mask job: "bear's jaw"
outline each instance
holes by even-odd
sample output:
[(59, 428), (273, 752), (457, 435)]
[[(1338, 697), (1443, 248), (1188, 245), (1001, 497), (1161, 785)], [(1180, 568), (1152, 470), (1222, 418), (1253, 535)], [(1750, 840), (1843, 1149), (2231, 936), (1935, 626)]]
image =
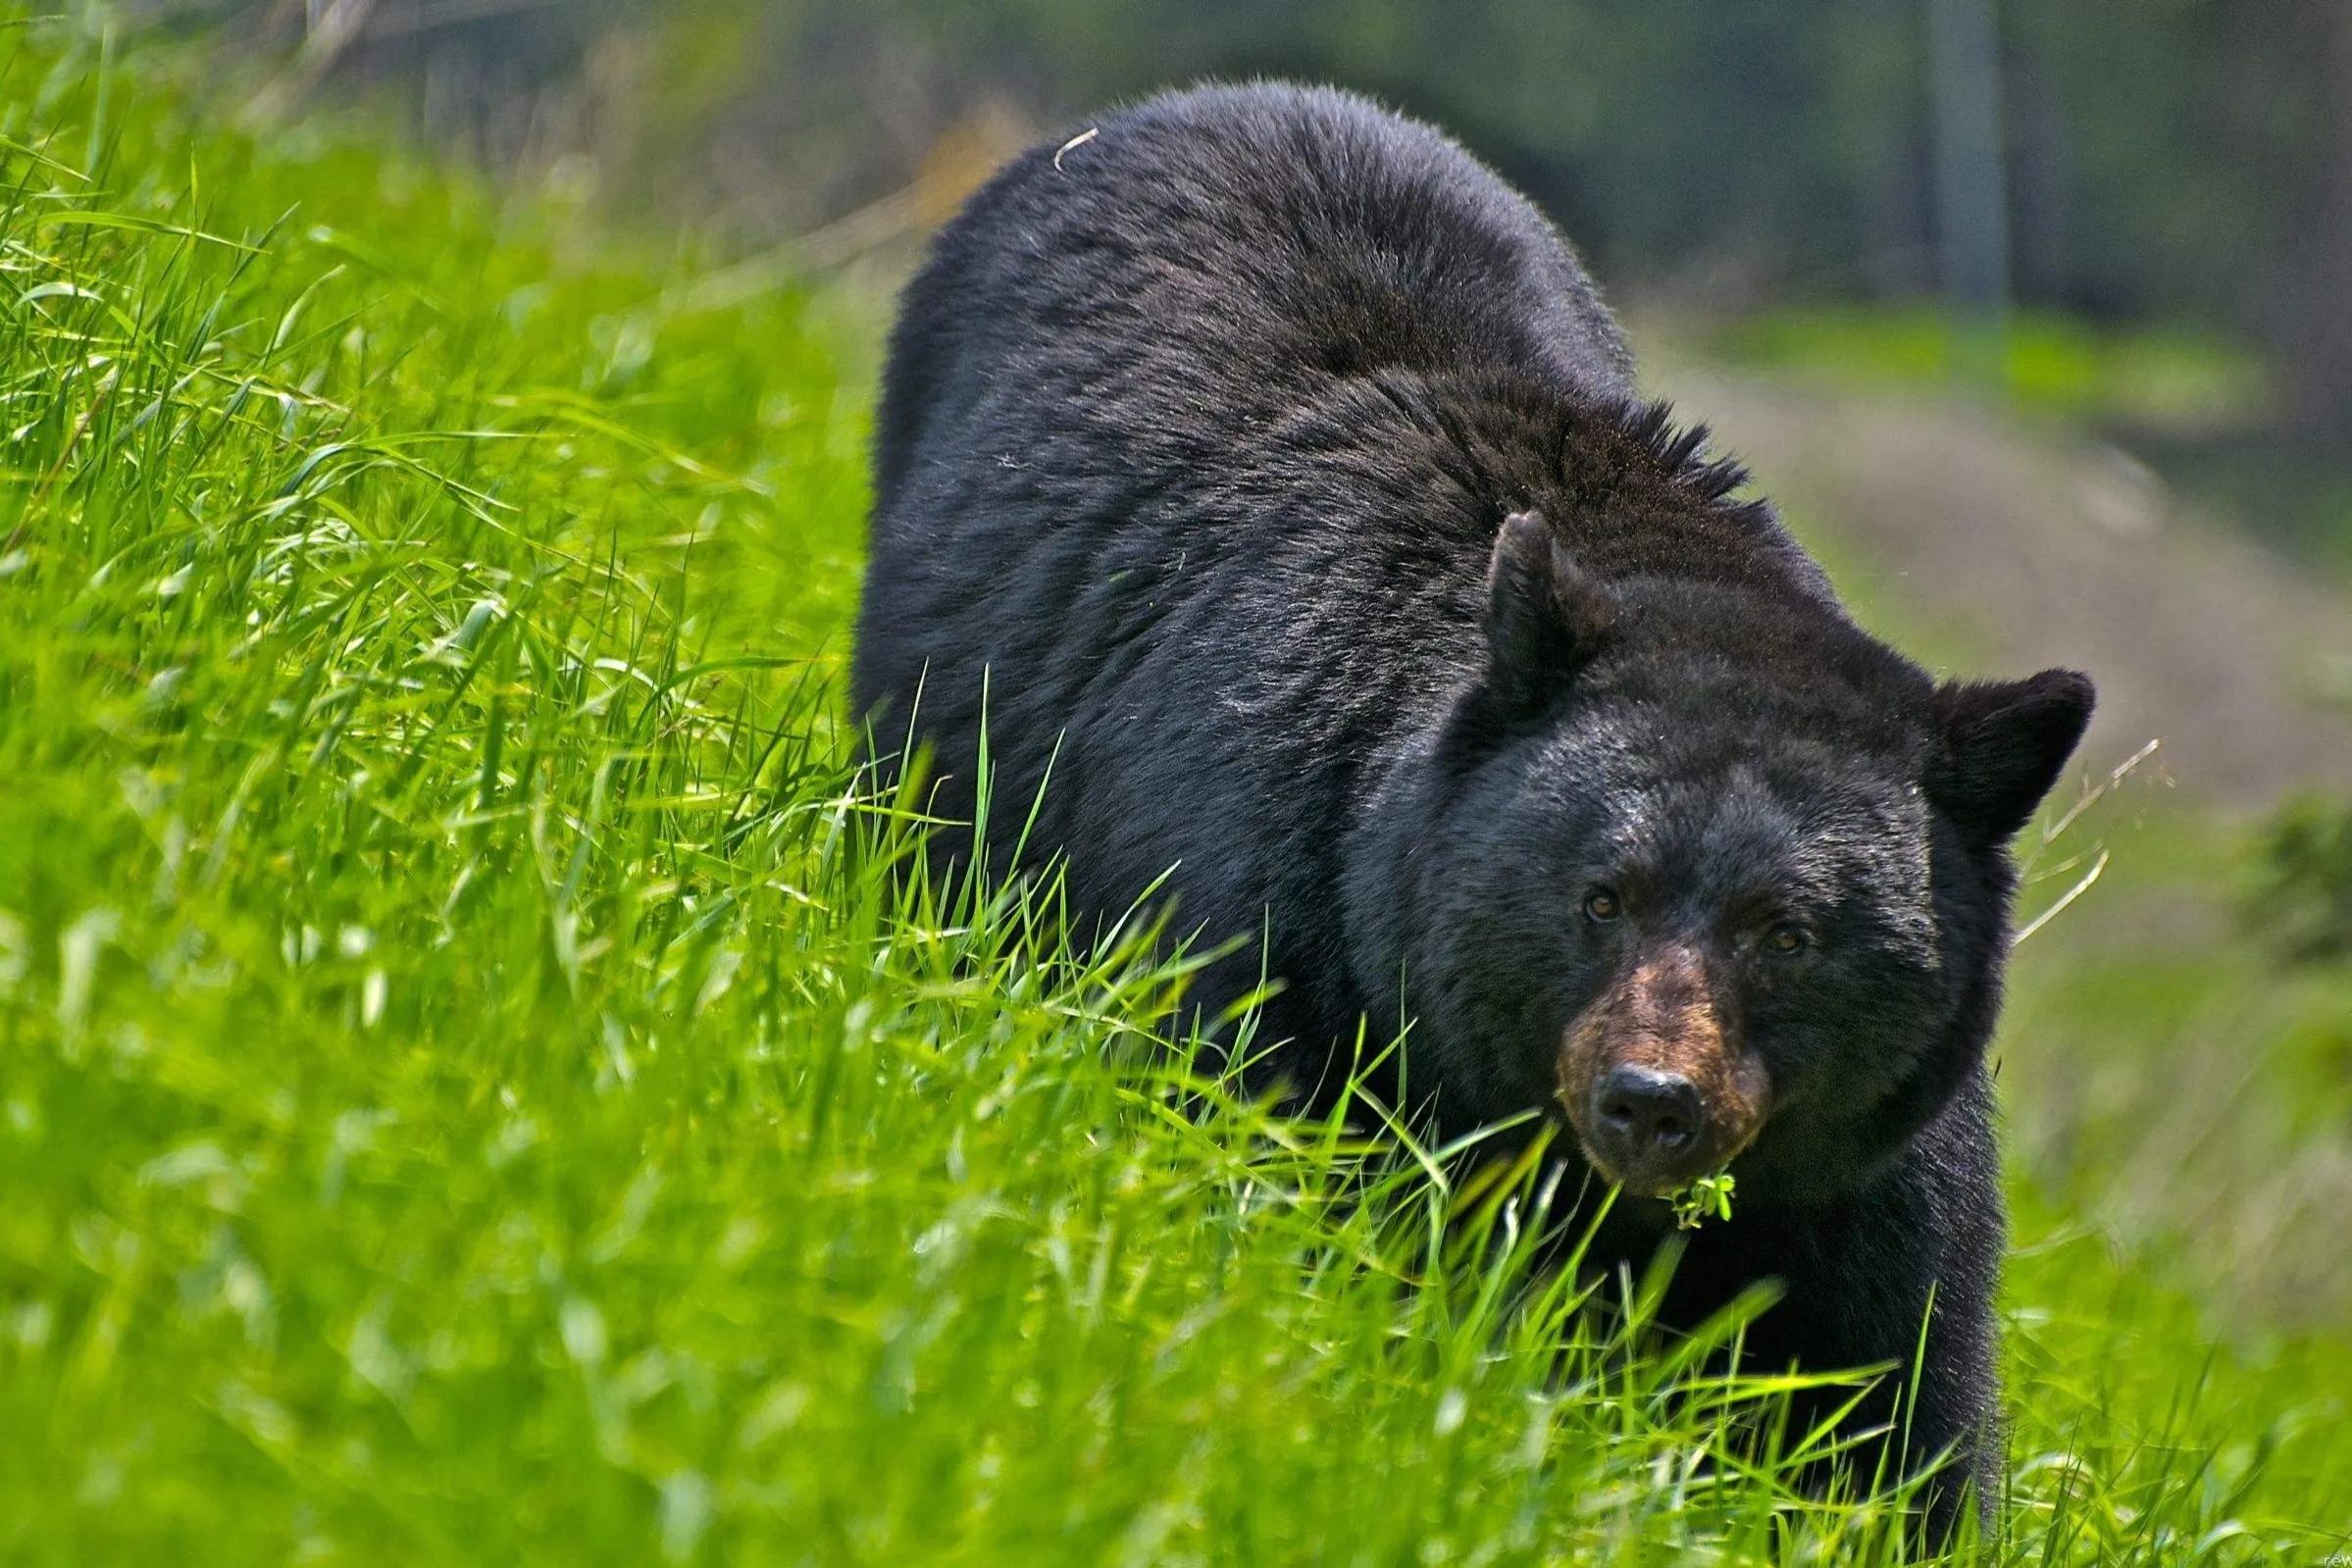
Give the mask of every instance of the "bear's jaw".
[(1596, 1152), (1581, 1133), (1575, 1131), (1572, 1117), (1570, 1123), (1580, 1156), (1603, 1181), (1621, 1187), (1628, 1195), (1648, 1199), (1665, 1200), (1679, 1195), (1701, 1178), (1730, 1169), (1753, 1145), (1755, 1135), (1717, 1159), (1696, 1163), (1686, 1171), (1680, 1168), (1665, 1174), (1651, 1171), (1618, 1169), (1606, 1157)]

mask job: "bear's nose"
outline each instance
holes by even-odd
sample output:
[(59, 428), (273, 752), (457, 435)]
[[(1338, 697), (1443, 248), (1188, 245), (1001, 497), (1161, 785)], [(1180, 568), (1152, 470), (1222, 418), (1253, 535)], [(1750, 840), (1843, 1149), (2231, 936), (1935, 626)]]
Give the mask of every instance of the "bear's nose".
[(1703, 1123), (1703, 1106), (1697, 1088), (1687, 1077), (1634, 1065), (1619, 1065), (1605, 1075), (1595, 1093), (1595, 1120), (1610, 1158), (1628, 1175), (1675, 1162), (1698, 1142)]

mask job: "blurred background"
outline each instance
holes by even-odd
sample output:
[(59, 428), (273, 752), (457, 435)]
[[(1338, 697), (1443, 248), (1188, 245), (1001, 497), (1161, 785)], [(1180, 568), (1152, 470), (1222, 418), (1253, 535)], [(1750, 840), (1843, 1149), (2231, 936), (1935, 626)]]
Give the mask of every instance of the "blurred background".
[[(2338, 306), (2352, 282), (2352, 18), (2335, 0), (2085, 0), (1997, 9), (1994, 0), (1805, 0), (1730, 9), (1697, 0), (179, 0), (172, 14), (233, 25), (255, 47), (295, 53), (272, 100), (370, 83), (389, 88), (417, 128), (516, 175), (563, 167), (616, 205), (725, 228), (743, 240), (815, 232), (861, 214), (860, 239), (930, 219), (1003, 151), (1107, 101), (1207, 76), (1288, 76), (1349, 83), (1449, 127), (1549, 208), (1623, 298), (1729, 317), (1776, 307), (1914, 303), (1945, 289), (2022, 312), (2023, 338), (2006, 372), (2019, 390), (2133, 420), (2223, 469), (2258, 442), (2338, 452), (2352, 435), (2352, 337)], [(2095, 360), (2101, 333), (2161, 330), (2122, 366)], [(1916, 322), (1882, 352), (1917, 359), (1928, 334)], [(2317, 526), (2322, 495), (2275, 520)], [(874, 205), (920, 190), (939, 201)]]
[(1004, 155), (1115, 100), (1208, 76), (1287, 76), (1345, 83), (1442, 125), (1538, 199), (1580, 247), (1630, 329), (1649, 387), (1717, 427), (1871, 623), (1944, 669), (2016, 674), (2065, 662), (2092, 672), (2104, 695), (2082, 787), (2126, 772), (2033, 857), (2032, 910), (2073, 902), (2025, 948), (2002, 1059), (2031, 1232), (2153, 1240), (2220, 1326), (2337, 1333), (2352, 1325), (2352, 1265), (2339, 1233), (2352, 1191), (2352, 7), (2341, 0), (1785, 0), (1767, 7), (1663, 0), (181, 0), (147, 18), (219, 39), (211, 100), (261, 125), (363, 99), (392, 134), (456, 152), (511, 190), (558, 194), (610, 231), (704, 255), (695, 286), (717, 301), (813, 285), (842, 308), (850, 358), (870, 377), (891, 295), (929, 230)]

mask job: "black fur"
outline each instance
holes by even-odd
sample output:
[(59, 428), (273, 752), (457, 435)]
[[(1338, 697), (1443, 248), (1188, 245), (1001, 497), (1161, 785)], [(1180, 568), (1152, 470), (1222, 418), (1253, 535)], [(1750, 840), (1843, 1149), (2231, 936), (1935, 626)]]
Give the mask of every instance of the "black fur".
[[(1564, 1031), (1646, 951), (1667, 942), (1701, 955), (1716, 1018), (1772, 1075), (1772, 1114), (1739, 1161), (1736, 1217), (1696, 1232), (1671, 1287), (1669, 1318), (1688, 1323), (1764, 1276), (1788, 1289), (1749, 1338), (1755, 1355), (1819, 1367), (1911, 1360), (1932, 1288), (1936, 1307), (1908, 1430), (1917, 1454), (1954, 1444), (1988, 1495), (1995, 1467), (1992, 1296), (2004, 1234), (1984, 1049), (1996, 1017), (2013, 882), (2006, 841), (2052, 784), (2089, 715), (2089, 683), (2062, 671), (2011, 685), (1945, 685), (1852, 624), (1818, 569), (1694, 430), (1634, 400), (1629, 354), (1570, 249), (1527, 203), (1445, 137), (1341, 93), (1260, 85), (1181, 92), (1104, 117), (1095, 137), (1017, 158), (946, 229), (903, 301), (881, 406), (872, 551), (855, 662), (856, 698), (887, 737), (913, 730), (937, 751), (943, 813), (968, 817), (984, 705), (1003, 846), (1051, 767), (1031, 843), (1064, 852), (1075, 904), (1115, 913), (1169, 869), (1184, 927), (1264, 939), (1206, 980), (1211, 1010), (1269, 972), (1282, 986), (1263, 1022), (1297, 1084), (1326, 1082), (1335, 1043), (1411, 1019), (1402, 1093), (1451, 1132), (1553, 1103)], [(1630, 1198), (1603, 1238), (1610, 1255), (1640, 1260), (1666, 1231), (1663, 1205)], [(1810, 942), (1785, 961), (1756, 943), (1769, 923), (1802, 922)], [(1601, 925), (1579, 913), (1596, 885), (1621, 894), (1625, 916)], [(936, 852), (968, 857), (970, 835), (946, 831)], [(1895, 1421), (1892, 1388), (1866, 1415)]]

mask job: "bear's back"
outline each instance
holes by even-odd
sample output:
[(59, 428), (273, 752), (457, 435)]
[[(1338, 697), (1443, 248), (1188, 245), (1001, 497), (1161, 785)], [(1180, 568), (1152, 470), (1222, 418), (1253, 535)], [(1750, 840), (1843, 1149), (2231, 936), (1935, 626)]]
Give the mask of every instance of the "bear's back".
[[(1563, 240), (1526, 200), (1441, 132), (1336, 89), (1262, 84), (1202, 88), (1155, 98), (1014, 159), (941, 232), (928, 265), (906, 290), (886, 380), (877, 443), (877, 484), (886, 505), (931, 430), (986, 423), (1017, 427), (1016, 410), (1049, 420), (1075, 419), (1149, 462), (1155, 435), (1194, 437), (1176, 458), (1222, 450), (1231, 433), (1315, 396), (1331, 378), (1484, 366), (1513, 370), (1601, 398), (1632, 394), (1631, 357), (1590, 280)], [(992, 385), (1015, 394), (1009, 409), (988, 395)]]
[[(940, 817), (970, 815), (985, 718), (1001, 851), (1044, 788), (1029, 842), (1065, 851), (1074, 903), (1113, 914), (1174, 865), (1182, 918), (1229, 936), (1274, 928), (1273, 967), (1318, 1018), (1349, 1007), (1336, 915), (1339, 843), (1366, 762), (1475, 672), (1480, 581), (1509, 480), (1468, 448), (1523, 459), (1558, 404), (1621, 401), (1632, 375), (1623, 342), (1568, 247), (1525, 200), (1443, 135), (1341, 92), (1263, 85), (1208, 88), (1154, 99), (1013, 160), (945, 228), (902, 301), (877, 424), (875, 510), (852, 689), (885, 756), (910, 735), (932, 746)], [(1497, 407), (1508, 429), (1465, 430), (1454, 410), (1489, 403), (1426, 391), (1461, 378), (1495, 378), (1518, 390)], [(971, 835), (950, 826), (933, 843), (939, 859), (967, 859)]]

